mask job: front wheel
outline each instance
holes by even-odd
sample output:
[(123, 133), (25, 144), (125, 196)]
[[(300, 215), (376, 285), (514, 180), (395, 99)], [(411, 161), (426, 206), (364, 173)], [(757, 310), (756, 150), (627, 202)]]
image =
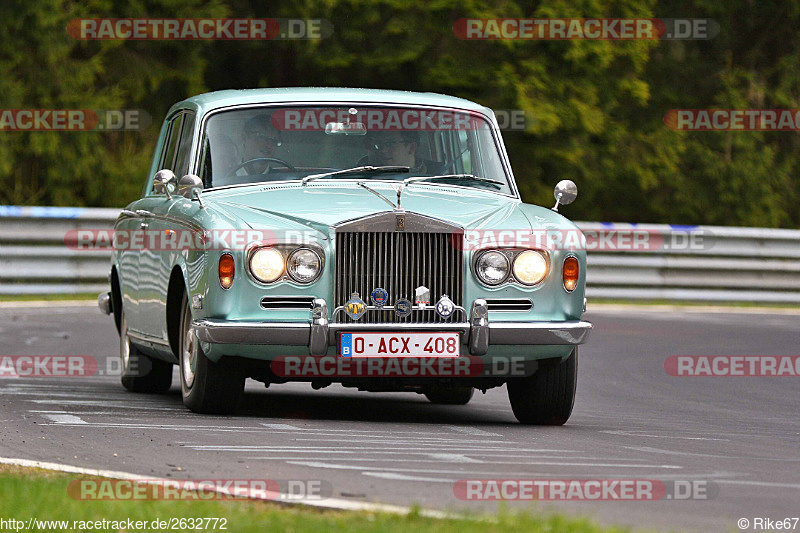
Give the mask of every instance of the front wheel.
[(578, 352), (577, 346), (566, 360), (541, 361), (535, 374), (526, 377), (510, 379), (507, 384), (509, 398), (513, 412), (518, 421), (523, 424), (544, 425), (562, 425), (566, 423), (572, 412), (576, 392), (577, 378)]
[(192, 316), (188, 301), (188, 296), (184, 295), (181, 311), (181, 327), (179, 343), (181, 387), (184, 405), (194, 412), (210, 414), (228, 414), (236, 411), (243, 396), (245, 377), (243, 373), (235, 368), (228, 360), (223, 359), (215, 363), (206, 357), (192, 327)]
[(123, 372), (121, 382), (125, 389), (132, 392), (149, 393), (162, 393), (169, 390), (172, 384), (173, 364), (149, 357), (137, 349), (131, 342), (128, 331), (124, 308), (120, 312), (120, 354)]

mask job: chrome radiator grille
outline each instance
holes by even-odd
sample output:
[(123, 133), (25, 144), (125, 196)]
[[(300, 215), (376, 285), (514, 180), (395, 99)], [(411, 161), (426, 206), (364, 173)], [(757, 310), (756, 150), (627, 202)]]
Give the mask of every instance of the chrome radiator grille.
[(416, 288), (422, 285), (430, 289), (432, 306), (444, 294), (448, 295), (456, 305), (462, 305), (462, 283), (463, 269), (461, 252), (453, 245), (453, 233), (389, 232), (337, 232), (335, 258), (335, 306), (343, 306), (354, 291), (369, 305), (371, 290), (380, 287), (389, 292), (388, 311), (368, 311), (357, 323), (416, 323), (451, 322), (456, 315), (445, 320), (438, 316), (433, 310), (415, 311), (409, 317), (398, 318), (391, 307), (398, 298), (405, 298), (413, 303)]

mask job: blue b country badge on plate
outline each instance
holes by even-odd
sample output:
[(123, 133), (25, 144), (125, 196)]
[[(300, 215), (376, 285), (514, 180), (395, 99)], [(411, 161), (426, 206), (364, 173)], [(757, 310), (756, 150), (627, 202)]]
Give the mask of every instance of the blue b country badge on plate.
[(388, 299), (388, 293), (385, 289), (381, 288), (376, 288), (370, 293), (370, 298), (373, 305), (378, 308), (382, 308), (387, 303)]
[(340, 345), (341, 343), (340, 352), (340, 357), (352, 357), (352, 333), (342, 333), (340, 339)]

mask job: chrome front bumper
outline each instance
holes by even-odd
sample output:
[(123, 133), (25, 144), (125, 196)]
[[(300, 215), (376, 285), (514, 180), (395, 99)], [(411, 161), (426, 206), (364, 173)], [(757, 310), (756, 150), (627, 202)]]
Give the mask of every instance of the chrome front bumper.
[(321, 298), (313, 301), (311, 322), (273, 322), (233, 321), (214, 319), (193, 320), (193, 327), (199, 340), (207, 343), (218, 344), (308, 346), (310, 355), (326, 355), (329, 346), (336, 345), (337, 333), (345, 331), (372, 331), (459, 332), (463, 339), (467, 339), (471, 355), (486, 355), (489, 345), (576, 345), (585, 343), (592, 329), (592, 323), (583, 321), (539, 322), (489, 322), (488, 317), (488, 307), (485, 300), (479, 299), (473, 303), (468, 322), (389, 324), (359, 324), (355, 322), (329, 323), (326, 301)]

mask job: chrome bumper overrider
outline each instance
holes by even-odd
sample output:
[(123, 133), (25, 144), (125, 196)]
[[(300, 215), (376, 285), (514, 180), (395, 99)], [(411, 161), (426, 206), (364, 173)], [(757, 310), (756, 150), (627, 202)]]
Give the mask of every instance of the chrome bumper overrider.
[(107, 292), (98, 295), (97, 301), (99, 309), (106, 315), (110, 315), (113, 311), (112, 304), (111, 293)]
[(439, 323), (361, 324), (355, 322), (329, 323), (327, 305), (324, 299), (315, 299), (313, 305), (311, 322), (278, 322), (234, 321), (214, 319), (193, 320), (193, 327), (199, 340), (213, 344), (280, 345), (291, 346), (308, 346), (311, 355), (325, 355), (329, 346), (335, 345), (337, 333), (344, 331), (406, 331), (459, 332), (463, 339), (468, 339), (470, 353), (474, 355), (486, 355), (489, 345), (576, 345), (586, 343), (593, 324), (583, 321), (539, 322), (489, 322), (486, 300), (478, 299), (473, 304), (468, 322)]

